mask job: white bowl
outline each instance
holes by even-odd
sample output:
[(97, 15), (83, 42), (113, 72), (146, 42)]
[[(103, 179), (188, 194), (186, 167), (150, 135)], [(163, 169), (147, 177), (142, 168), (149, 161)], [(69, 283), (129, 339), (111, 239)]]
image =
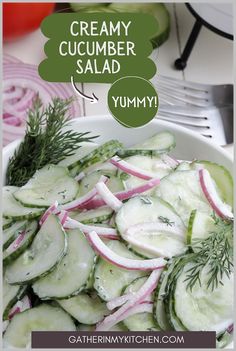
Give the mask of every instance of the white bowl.
[[(99, 135), (95, 142), (102, 143), (111, 139), (117, 139), (125, 144), (125, 146), (130, 146), (146, 139), (147, 138), (160, 131), (167, 130), (173, 132), (176, 138), (176, 148), (170, 153), (180, 159), (192, 160), (194, 158), (207, 160), (219, 163), (227, 168), (231, 173), (233, 169), (233, 161), (231, 156), (222, 148), (216, 145), (207, 139), (185, 128), (178, 126), (177, 125), (156, 119), (153, 120), (146, 126), (134, 129), (124, 127), (117, 122), (110, 116), (96, 116), (71, 120), (71, 125), (73, 129), (82, 132), (91, 131), (93, 135)], [(5, 181), (5, 175), (9, 158), (12, 156), (20, 141), (14, 141), (6, 146), (3, 150), (3, 181)]]
[[(71, 125), (73, 129), (79, 132), (84, 132), (91, 131), (93, 135), (99, 135), (95, 142), (102, 143), (111, 139), (117, 139), (125, 144), (125, 146), (130, 146), (146, 139), (156, 133), (161, 131), (168, 130), (174, 134), (176, 138), (176, 148), (170, 153), (179, 159), (191, 160), (195, 158), (216, 162), (224, 166), (232, 173), (233, 171), (233, 161), (231, 156), (222, 148), (209, 141), (208, 139), (197, 134), (185, 128), (178, 126), (177, 125), (156, 119), (152, 121), (146, 126), (135, 129), (125, 128), (109, 116), (95, 116), (93, 117), (88, 117), (71, 120)], [(3, 150), (3, 179), (4, 181), (8, 162), (10, 157), (12, 156), (20, 141), (19, 140), (7, 145)], [(233, 347), (231, 342), (231, 344), (227, 346), (227, 349)]]

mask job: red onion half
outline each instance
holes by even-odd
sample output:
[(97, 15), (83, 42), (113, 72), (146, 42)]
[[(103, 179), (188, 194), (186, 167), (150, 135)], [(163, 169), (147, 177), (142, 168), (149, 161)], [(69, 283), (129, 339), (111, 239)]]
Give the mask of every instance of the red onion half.
[[(28, 111), (32, 106), (33, 101), (37, 95), (45, 106), (52, 101), (55, 97), (63, 99), (67, 99), (73, 96), (74, 98), (74, 93), (70, 84), (60, 83), (53, 83), (47, 82), (39, 77), (37, 66), (28, 64), (21, 63), (7, 55), (4, 56), (3, 73), (3, 141), (5, 145), (14, 140), (24, 136)], [(70, 114), (71, 118), (79, 117), (81, 114), (80, 105), (76, 99), (71, 103)]]

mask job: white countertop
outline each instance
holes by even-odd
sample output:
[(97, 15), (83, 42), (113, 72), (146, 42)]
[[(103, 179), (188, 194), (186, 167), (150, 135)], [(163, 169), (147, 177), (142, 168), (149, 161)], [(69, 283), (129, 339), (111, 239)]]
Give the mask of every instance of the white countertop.
[[(164, 44), (153, 54), (156, 60), (159, 72), (163, 75), (199, 82), (216, 84), (223, 83), (233, 83), (233, 42), (218, 35), (203, 27), (200, 32), (199, 37), (189, 59), (188, 64), (184, 72), (175, 70), (173, 66), (175, 59), (179, 57), (191, 30), (195, 19), (190, 13), (184, 4), (166, 4), (171, 16), (171, 32), (168, 41)], [(3, 51), (17, 57), (26, 63), (39, 64), (44, 56), (43, 46), (46, 40), (38, 29), (37, 31), (15, 42), (4, 44)], [(86, 95), (93, 93), (99, 98), (98, 104), (92, 104), (84, 100), (80, 102), (84, 116), (107, 114), (108, 112), (106, 100), (108, 90), (110, 85), (106, 84), (96, 84), (89, 83), (80, 85)], [(230, 153), (233, 153), (233, 147), (228, 147)]]

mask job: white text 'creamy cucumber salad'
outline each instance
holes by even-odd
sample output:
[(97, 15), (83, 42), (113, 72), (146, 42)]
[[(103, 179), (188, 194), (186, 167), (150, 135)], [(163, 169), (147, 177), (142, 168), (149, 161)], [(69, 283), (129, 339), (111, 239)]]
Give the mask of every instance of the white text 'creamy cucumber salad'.
[(4, 345), (10, 347), (25, 348), (29, 346), (31, 330), (60, 331), (90, 330), (99, 331), (216, 331), (217, 347), (223, 347), (231, 342), (233, 326), (233, 182), (230, 173), (221, 165), (204, 160), (178, 161), (169, 154), (175, 146), (175, 137), (168, 131), (162, 131), (140, 144), (127, 149), (117, 140), (111, 140), (101, 145), (84, 141), (72, 156), (67, 157), (57, 164), (48, 164), (41, 168), (21, 187), (8, 185), (3, 188), (3, 259)]

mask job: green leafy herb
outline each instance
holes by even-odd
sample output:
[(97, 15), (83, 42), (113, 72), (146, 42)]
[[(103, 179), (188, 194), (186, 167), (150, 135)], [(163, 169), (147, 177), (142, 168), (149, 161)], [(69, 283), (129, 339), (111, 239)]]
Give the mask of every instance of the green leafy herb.
[(207, 283), (207, 288), (211, 288), (213, 292), (213, 290), (218, 287), (219, 284), (223, 284), (222, 280), (225, 274), (228, 278), (233, 269), (233, 247), (232, 243), (233, 231), (233, 227), (232, 223), (224, 221), (219, 218), (214, 217), (215, 221), (216, 229), (215, 231), (209, 233), (209, 235), (206, 239), (202, 240), (196, 240), (193, 244), (196, 252), (192, 255), (192, 259), (193, 265), (187, 272), (187, 276), (186, 280), (188, 283), (188, 288), (192, 289), (197, 282), (201, 287), (201, 273), (203, 269), (207, 269), (208, 278)]
[(167, 218), (168, 217), (158, 216), (158, 219), (163, 223), (167, 224), (167, 226), (171, 226), (174, 225), (174, 222)]
[(89, 132), (81, 133), (75, 132), (71, 130), (63, 130), (63, 128), (69, 125), (69, 117), (68, 112), (71, 100), (63, 100), (56, 98), (44, 109), (38, 97), (34, 103), (33, 108), (29, 111), (26, 132), (24, 139), (18, 149), (10, 160), (9, 163), (6, 176), (8, 185), (22, 186), (32, 177), (36, 170), (40, 169), (47, 164), (56, 164), (67, 157), (73, 155), (80, 146), (81, 142), (91, 142), (92, 139), (97, 137), (88, 137)]
[(151, 205), (152, 203), (152, 201), (147, 197), (140, 197), (140, 200), (145, 204)]

